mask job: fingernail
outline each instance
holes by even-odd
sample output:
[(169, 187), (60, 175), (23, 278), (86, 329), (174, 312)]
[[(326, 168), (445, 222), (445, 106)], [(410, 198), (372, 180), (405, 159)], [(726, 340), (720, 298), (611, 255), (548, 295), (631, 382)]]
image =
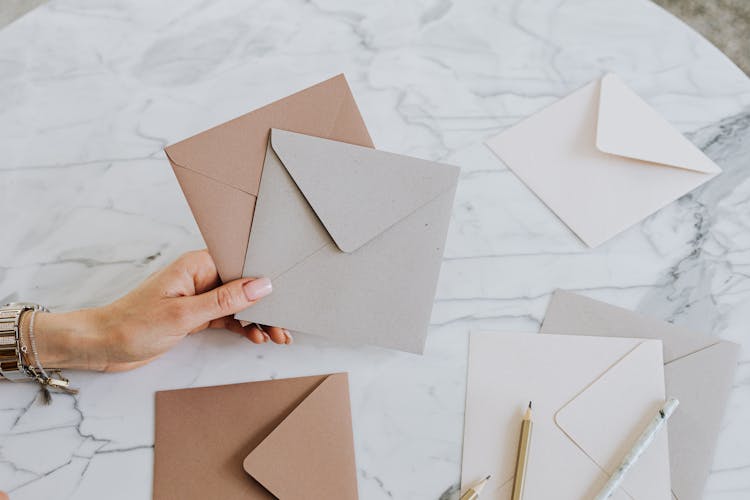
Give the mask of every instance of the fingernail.
[(285, 343), (286, 344), (291, 344), (293, 343), (293, 339), (289, 331), (285, 329), (284, 328), (283, 332), (286, 338)]
[(262, 332), (264, 337), (264, 343), (266, 343), (270, 341), (271, 340), (269, 335), (265, 332)]
[(243, 285), (243, 290), (246, 296), (249, 301), (255, 301), (270, 294), (272, 291), (272, 284), (269, 278), (259, 278), (248, 282)]

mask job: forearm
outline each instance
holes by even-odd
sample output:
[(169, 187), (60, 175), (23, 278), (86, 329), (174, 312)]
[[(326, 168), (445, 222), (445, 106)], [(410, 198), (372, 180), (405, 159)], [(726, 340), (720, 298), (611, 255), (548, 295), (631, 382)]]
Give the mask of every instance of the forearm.
[[(23, 345), (28, 346), (26, 356), (30, 364), (35, 365), (37, 361), (45, 368), (76, 369), (100, 371), (106, 369), (106, 343), (100, 329), (97, 310), (92, 309), (61, 313), (37, 312), (34, 318), (34, 343), (32, 345), (30, 331), (32, 312), (25, 312), (20, 322)], [(35, 360), (34, 349), (37, 357)]]

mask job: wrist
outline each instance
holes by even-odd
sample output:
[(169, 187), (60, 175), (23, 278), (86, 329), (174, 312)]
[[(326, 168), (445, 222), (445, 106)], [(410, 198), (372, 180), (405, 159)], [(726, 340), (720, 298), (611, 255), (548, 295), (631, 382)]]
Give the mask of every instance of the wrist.
[(25, 345), (29, 347), (26, 356), (29, 364), (35, 365), (37, 361), (45, 368), (76, 369), (103, 371), (106, 367), (106, 356), (107, 350), (99, 327), (98, 310), (94, 309), (58, 313), (38, 312), (34, 319), (34, 335), (37, 359), (35, 359), (30, 338), (30, 325), (31, 313), (25, 313), (21, 319), (21, 333)]

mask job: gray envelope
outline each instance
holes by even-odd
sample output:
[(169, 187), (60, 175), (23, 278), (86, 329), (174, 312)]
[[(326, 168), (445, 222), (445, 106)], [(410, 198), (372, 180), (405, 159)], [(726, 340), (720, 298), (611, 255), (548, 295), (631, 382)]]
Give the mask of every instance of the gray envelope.
[(667, 395), (679, 399), (680, 405), (668, 424), (672, 494), (679, 500), (700, 500), (712, 463), (717, 437), (736, 369), (740, 348), (737, 344), (687, 330), (669, 323), (641, 316), (633, 312), (568, 292), (556, 291), (549, 305), (540, 333), (646, 338), (662, 340), (665, 365), (665, 379)]
[(243, 273), (247, 277), (267, 276), (273, 281), (273, 293), (236, 316), (240, 320), (284, 327), (293, 330), (358, 343), (372, 344), (419, 353), (423, 352), (459, 171), (457, 167), (403, 156), (325, 139), (273, 129), (265, 160)]

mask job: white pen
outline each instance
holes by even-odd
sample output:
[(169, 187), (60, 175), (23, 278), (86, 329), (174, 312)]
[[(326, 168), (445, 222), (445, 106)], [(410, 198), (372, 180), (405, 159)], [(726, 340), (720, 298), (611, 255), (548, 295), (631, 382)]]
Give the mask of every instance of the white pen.
[(595, 498), (594, 500), (606, 500), (615, 492), (622, 482), (628, 471), (648, 447), (654, 439), (658, 432), (675, 410), (679, 404), (678, 399), (669, 398), (641, 434), (633, 446), (625, 456), (615, 472)]

